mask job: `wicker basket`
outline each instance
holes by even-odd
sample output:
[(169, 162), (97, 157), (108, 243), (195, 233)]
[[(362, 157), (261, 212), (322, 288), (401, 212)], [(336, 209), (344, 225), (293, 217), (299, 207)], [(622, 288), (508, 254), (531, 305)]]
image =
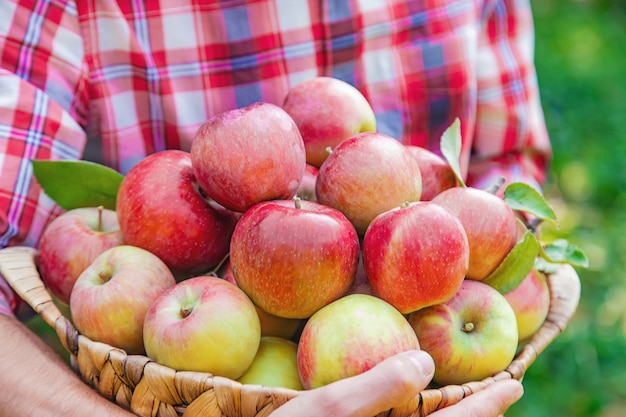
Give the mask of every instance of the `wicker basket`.
[[(159, 364), (142, 355), (128, 355), (122, 350), (109, 345), (93, 341), (79, 334), (68, 319), (64, 317), (51, 298), (39, 276), (36, 264), (36, 250), (25, 247), (13, 247), (0, 250), (0, 272), (19, 295), (55, 330), (62, 344), (69, 353), (73, 365), (84, 381), (105, 397), (140, 416), (148, 417), (205, 416), (249, 417), (266, 416), (299, 393), (289, 389), (244, 385), (230, 379), (197, 372), (179, 372)], [(499, 380), (515, 378), (520, 381), (526, 370), (543, 350), (563, 331), (577, 308), (580, 295), (580, 281), (574, 269), (566, 265), (548, 277), (551, 294), (551, 307), (546, 322), (530, 341), (520, 351), (506, 370), (483, 380), (465, 384), (425, 390), (404, 406), (384, 412), (380, 416), (410, 417), (426, 416), (444, 407), (449, 406)]]

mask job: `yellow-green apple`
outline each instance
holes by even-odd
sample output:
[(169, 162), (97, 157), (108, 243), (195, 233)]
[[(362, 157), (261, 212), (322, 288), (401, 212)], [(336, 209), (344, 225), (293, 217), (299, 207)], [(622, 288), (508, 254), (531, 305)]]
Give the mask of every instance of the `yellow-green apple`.
[(262, 336), (259, 348), (253, 362), (243, 375), (237, 380), (243, 384), (254, 384), (269, 387), (280, 387), (297, 390), (303, 390), (299, 375), (297, 364), (297, 344), (292, 341), (278, 337), (274, 337)]
[(406, 201), (419, 201), (421, 193), (421, 176), (418, 164), (404, 145), (392, 138), (381, 133), (360, 133), (344, 141), (336, 147), (320, 167), (316, 183), (316, 194), (318, 202), (340, 210), (354, 225), (358, 233), (362, 236), (370, 223), (378, 214), (398, 206)]
[(421, 201), (431, 201), (436, 195), (445, 190), (454, 187), (458, 185), (457, 178), (453, 170), (447, 161), (437, 154), (425, 148), (417, 146), (406, 145), (413, 156), (418, 162), (422, 180), (422, 186)]
[(364, 294), (352, 294), (338, 299), (316, 312), (305, 324), (298, 345), (297, 359), (300, 378), (305, 389), (317, 388), (341, 379), (357, 375), (368, 370), (386, 358), (407, 350), (419, 349), (420, 345), (415, 333), (405, 317), (391, 305), (379, 298)]
[(294, 121), (281, 107), (268, 103), (256, 103), (246, 107), (228, 111), (215, 116), (201, 126), (194, 137), (190, 151), (195, 174), (202, 189), (214, 200), (225, 207), (238, 212), (244, 212), (253, 205), (262, 201), (277, 199), (288, 199), (294, 196), (303, 177), (306, 163), (305, 149), (302, 137)]
[(42, 280), (53, 295), (64, 305), (69, 305), (70, 295), (75, 282), (78, 277), (95, 259), (99, 255), (109, 248), (123, 244), (123, 238), (115, 211), (99, 207), (87, 207), (70, 210), (63, 213), (50, 222), (43, 231), (38, 250), (38, 265)]
[(230, 239), (235, 224), (240, 214), (228, 210), (207, 198), (199, 187), (193, 172), (190, 153), (178, 150), (167, 150), (152, 154), (133, 167), (123, 179), (118, 193), (116, 210), (125, 243), (143, 248), (155, 254), (165, 262), (175, 275), (184, 278), (206, 271), (215, 266), (228, 254)]
[(317, 177), (318, 172), (318, 168), (313, 166), (314, 165), (307, 164), (305, 168), (304, 174), (301, 182), (296, 194), (299, 197), (304, 200), (312, 201), (317, 202), (315, 191), (315, 185)]
[(343, 295), (352, 283), (357, 268), (359, 252), (359, 241), (355, 229), (341, 212), (321, 204), (297, 199), (291, 200), (280, 200), (259, 203), (245, 212), (235, 227), (231, 242), (230, 261), (237, 284), (261, 309), (276, 316), (299, 319), (307, 318), (320, 308)]
[[(266, 312), (256, 305), (255, 306), (260, 322), (262, 337), (278, 337), (291, 340), (296, 339), (299, 331), (304, 323), (304, 319), (294, 319), (277, 316)], [(228, 259), (221, 275), (222, 278), (235, 285), (237, 284), (231, 265), (230, 260)]]
[(77, 279), (70, 297), (70, 308), (72, 321), (79, 333), (93, 340), (105, 343), (123, 349), (130, 354), (140, 354), (144, 352), (143, 336), (143, 324), (146, 313), (158, 296), (176, 283), (172, 274), (165, 264), (155, 255), (143, 249), (127, 245), (120, 245), (107, 250), (97, 257)]
[(470, 254), (469, 269), (466, 276), (471, 279), (482, 280), (491, 274), (500, 264), (517, 242), (518, 227), (514, 211), (505, 203), (503, 199), (485, 190), (469, 187), (455, 187), (444, 191), (434, 197), (432, 201), (452, 211), (460, 220), (466, 232), (470, 248)]
[(515, 314), (507, 301), (497, 290), (479, 281), (465, 280), (455, 295), (447, 302), (425, 308), (410, 314), (408, 319), (420, 342), (421, 348), (432, 356), (435, 363), (434, 381), (442, 385), (459, 384), (481, 380), (504, 370), (511, 362), (516, 352), (518, 341), (518, 335)]
[(419, 309), (446, 301), (452, 297), (459, 288), (465, 277), (469, 262), (469, 249), (468, 240), (461, 223), (452, 212), (432, 202), (422, 201), (402, 205), (377, 216), (366, 231), (362, 244), (363, 260), (366, 273), (375, 295), (385, 300), (405, 315)]
[(260, 342), (260, 323), (254, 306), (249, 298), (236, 286), (218, 277), (206, 276), (197, 276), (182, 281), (161, 294), (155, 301), (146, 314), (144, 325), (144, 339), (146, 355), (158, 363), (180, 371), (191, 371), (206, 372), (236, 380), (247, 370), (256, 355)]
[(536, 270), (532, 270), (527, 276), (515, 289), (504, 294), (505, 299), (509, 302), (517, 318), (518, 332), (520, 343), (524, 343), (533, 336), (538, 329), (542, 326), (548, 314), (550, 306), (550, 293), (546, 278), (544, 274)]
[(319, 168), (327, 156), (327, 148), (333, 149), (344, 140), (360, 132), (376, 132), (376, 119), (371, 105), (360, 91), (352, 85), (336, 78), (319, 76), (303, 81), (290, 89), (281, 106), (289, 113), (296, 123), (302, 135), (306, 151), (307, 163)]

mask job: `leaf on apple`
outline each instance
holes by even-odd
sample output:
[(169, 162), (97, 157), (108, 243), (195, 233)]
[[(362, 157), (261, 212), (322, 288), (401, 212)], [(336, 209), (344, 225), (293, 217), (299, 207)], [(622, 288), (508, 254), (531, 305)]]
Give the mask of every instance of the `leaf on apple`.
[(531, 230), (526, 230), (521, 239), (512, 249), (494, 272), (493, 272), (482, 281), (504, 294), (513, 290), (523, 281), (533, 268), (540, 249), (540, 245), (536, 237)]
[(124, 176), (112, 169), (103, 165), (87, 161), (65, 161), (31, 160), (35, 177), (46, 194), (61, 207), (66, 210), (84, 207), (96, 207), (101, 206), (115, 211), (117, 192)]
[(441, 137), (440, 144), (441, 153), (451, 167), (455, 175), (460, 186), (465, 186), (461, 173), (460, 165), (459, 161), (460, 157), (462, 143), (460, 119), (456, 118), (454, 122), (445, 130)]
[(574, 245), (569, 243), (566, 239), (557, 239), (549, 244), (542, 246), (540, 249), (539, 255), (549, 263), (558, 264), (568, 264), (579, 267), (587, 268), (589, 265), (589, 261), (585, 253), (581, 249)]
[(535, 262), (534, 269), (545, 274), (551, 274), (556, 273), (559, 269), (561, 265), (559, 264), (549, 262), (545, 259), (540, 256), (536, 258)]
[(512, 209), (530, 214), (539, 219), (549, 221), (558, 227), (557, 216), (546, 200), (537, 190), (528, 184), (521, 182), (515, 182), (508, 185), (504, 192), (504, 200)]

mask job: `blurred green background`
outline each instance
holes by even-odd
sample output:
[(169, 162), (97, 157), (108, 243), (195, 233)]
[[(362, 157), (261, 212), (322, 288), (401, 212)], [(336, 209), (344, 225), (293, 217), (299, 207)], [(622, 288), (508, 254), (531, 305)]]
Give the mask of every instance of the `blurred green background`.
[(545, 115), (554, 150), (554, 159), (546, 192), (562, 224), (559, 230), (543, 230), (555, 237), (565, 237), (585, 251), (590, 260), (590, 269), (578, 271), (582, 284), (582, 299), (576, 314), (565, 332), (557, 338), (528, 370), (524, 380), (525, 396), (507, 413), (507, 417), (533, 416), (614, 417), (626, 415), (626, 170), (624, 162), (626, 151), (626, 4), (621, 0), (533, 0), (536, 31), (536, 62)]
[[(621, 417), (626, 415), (626, 168), (623, 163), (626, 156), (626, 17), (626, 3), (621, 0), (533, 0), (536, 30), (536, 61), (545, 115), (554, 150), (554, 157), (546, 193), (559, 218), (561, 227), (557, 230), (544, 227), (543, 231), (546, 238), (564, 237), (584, 250), (590, 259), (590, 269), (578, 271), (582, 282), (582, 299), (577, 312), (567, 329), (546, 350), (529, 369), (524, 379), (525, 396), (507, 412), (507, 417), (569, 416), (574, 417)], [(38, 319), (29, 324), (55, 345), (55, 338)], [(63, 356), (66, 352), (57, 346)]]

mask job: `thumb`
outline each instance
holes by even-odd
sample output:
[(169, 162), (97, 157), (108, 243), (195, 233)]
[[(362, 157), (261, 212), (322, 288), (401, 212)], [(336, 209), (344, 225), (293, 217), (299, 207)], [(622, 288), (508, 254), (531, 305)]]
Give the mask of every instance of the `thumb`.
[(368, 390), (367, 394), (362, 392), (364, 410), (359, 410), (358, 415), (374, 415), (391, 408), (399, 406), (407, 402), (424, 390), (430, 382), (434, 374), (435, 369), (433, 360), (425, 351), (417, 350), (412, 350), (394, 356), (383, 361), (369, 371), (345, 381), (353, 392), (356, 398), (361, 390)]
[(335, 415), (344, 417), (371, 416), (406, 403), (422, 391), (429, 383), (434, 373), (434, 364), (432, 359), (426, 352), (418, 350), (411, 350), (393, 356), (383, 361), (365, 373), (338, 381), (323, 387), (304, 392), (276, 410), (270, 417), (292, 416), (296, 415), (303, 417), (325, 415)]

